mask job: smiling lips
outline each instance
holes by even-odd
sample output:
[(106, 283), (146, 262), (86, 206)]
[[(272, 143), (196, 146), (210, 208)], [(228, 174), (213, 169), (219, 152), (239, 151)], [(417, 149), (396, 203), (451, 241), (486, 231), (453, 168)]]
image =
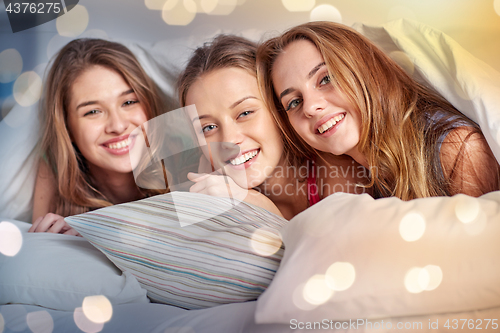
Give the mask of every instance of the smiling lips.
[(126, 135), (128, 136), (121, 137), (107, 141), (101, 145), (110, 153), (116, 155), (121, 155), (129, 153), (133, 146), (134, 141), (134, 137), (130, 136)]
[(133, 140), (129, 137), (124, 140), (116, 142), (111, 143), (106, 145), (108, 148), (113, 149), (118, 149), (123, 148), (129, 146), (132, 141)]
[(322, 134), (329, 130), (345, 117), (345, 113), (342, 113), (330, 119), (326, 122), (323, 125), (319, 126), (317, 130), (319, 134)]
[(259, 150), (260, 149), (256, 149), (256, 150), (251, 151), (244, 154), (243, 155), (229, 160), (230, 162), (233, 166), (237, 166), (245, 163), (252, 159), (258, 154)]

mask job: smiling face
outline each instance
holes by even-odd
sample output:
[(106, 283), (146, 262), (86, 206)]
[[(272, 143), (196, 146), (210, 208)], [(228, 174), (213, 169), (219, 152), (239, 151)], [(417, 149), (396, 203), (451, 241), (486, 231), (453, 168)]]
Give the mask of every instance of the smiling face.
[(100, 171), (105, 172), (128, 173), (132, 171), (129, 155), (129, 151), (133, 145), (135, 138), (129, 136), (132, 130), (147, 121), (147, 117), (136, 95), (120, 74), (103, 66), (93, 66), (86, 70), (71, 85), (69, 104), (67, 108), (67, 115), (68, 129), (72, 140), (77, 146), (89, 165), (91, 172)]
[(281, 54), (277, 58), (272, 69), (272, 79), (275, 91), (282, 105), (286, 111), (289, 121), (298, 134), (311, 146), (315, 149), (337, 155), (348, 154), (361, 164), (364, 164), (364, 158), (359, 152), (357, 147), (360, 139), (361, 123), (361, 116), (359, 111), (355, 108), (342, 91), (330, 84), (329, 73), (322, 56), (314, 44), (307, 40), (297, 40), (286, 46)]
[[(227, 154), (221, 152), (224, 161), (229, 164), (224, 168), (237, 184), (246, 188), (253, 188), (263, 183), (281, 161), (283, 152), (283, 143), (278, 129), (269, 110), (265, 106), (261, 98), (256, 78), (247, 71), (239, 68), (224, 68), (207, 73), (195, 81), (189, 89), (186, 98), (186, 105), (196, 104), (197, 114), (190, 114), (191, 121), (194, 121), (195, 129), (201, 144), (205, 139), (207, 143), (231, 143), (218, 145), (222, 150), (227, 149)], [(246, 179), (239, 179), (243, 171)], [(239, 146), (239, 151), (234, 149), (235, 145)], [(200, 126), (196, 126), (198, 118)]]

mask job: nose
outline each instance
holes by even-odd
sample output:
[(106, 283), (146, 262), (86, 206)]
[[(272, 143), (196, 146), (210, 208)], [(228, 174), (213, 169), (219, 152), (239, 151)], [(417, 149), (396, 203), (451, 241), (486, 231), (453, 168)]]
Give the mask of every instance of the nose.
[(227, 122), (222, 129), (222, 141), (223, 145), (221, 147), (229, 149), (230, 148), (234, 148), (234, 145), (238, 145), (242, 143), (244, 139), (245, 136), (242, 130), (241, 126), (238, 125), (233, 122)]
[(323, 98), (315, 91), (312, 91), (307, 94), (308, 95), (304, 94), (303, 99), (303, 112), (306, 118), (311, 118), (319, 112), (325, 109), (325, 102)]
[(130, 121), (126, 113), (120, 110), (116, 110), (110, 109), (108, 113), (108, 117), (106, 127), (106, 133), (120, 134), (126, 131), (130, 124)]

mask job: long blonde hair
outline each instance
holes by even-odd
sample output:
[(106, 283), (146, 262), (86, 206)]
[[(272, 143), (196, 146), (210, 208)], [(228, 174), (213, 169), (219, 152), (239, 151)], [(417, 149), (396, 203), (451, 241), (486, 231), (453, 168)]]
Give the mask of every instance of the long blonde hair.
[[(441, 170), (437, 141), (443, 133), (450, 131), (457, 122), (465, 122), (476, 132), (480, 132), (478, 126), (464, 116), (440, 96), (412, 79), (391, 59), (366, 38), (352, 29), (343, 25), (329, 22), (311, 22), (292, 28), (279, 37), (270, 39), (259, 47), (257, 61), (259, 83), (266, 102), (283, 129), (290, 132), (294, 131), (281, 104), (275, 95), (272, 80), (272, 71), (274, 62), (286, 46), (298, 40), (308, 40), (314, 44), (323, 57), (331, 78), (331, 84), (344, 93), (361, 115), (361, 132), (358, 149), (365, 156), (370, 169), (370, 180), (366, 187), (373, 187), (375, 195), (380, 197), (395, 196), (405, 200), (421, 197), (449, 195), (451, 191), (450, 179), (445, 179)], [(432, 130), (427, 130), (426, 119), (435, 112), (441, 110), (447, 113)], [(312, 148), (305, 152), (296, 149), (295, 154), (311, 154)]]
[[(54, 173), (58, 195), (55, 199), (55, 213), (64, 216), (74, 215), (98, 208), (113, 205), (92, 182), (87, 167), (85, 159), (71, 140), (67, 125), (67, 109), (72, 84), (84, 71), (93, 66), (97, 65), (105, 67), (119, 73), (136, 94), (146, 113), (147, 119), (151, 119), (164, 112), (162, 99), (154, 83), (145, 72), (131, 51), (121, 44), (99, 39), (78, 39), (72, 41), (61, 49), (54, 60), (48, 73), (41, 102), (42, 138), (39, 148)], [(146, 197), (150, 191), (140, 191)]]

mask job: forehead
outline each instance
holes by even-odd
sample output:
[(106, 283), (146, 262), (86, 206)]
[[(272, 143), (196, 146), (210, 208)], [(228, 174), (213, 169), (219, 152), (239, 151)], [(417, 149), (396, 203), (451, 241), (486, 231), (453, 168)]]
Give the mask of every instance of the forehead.
[(115, 71), (103, 66), (95, 65), (81, 72), (73, 82), (70, 89), (70, 98), (88, 98), (92, 97), (92, 99), (104, 98), (112, 96), (116, 94), (119, 95), (125, 90), (130, 89), (130, 87), (122, 76), (122, 75)]
[(186, 105), (195, 104), (198, 111), (207, 111), (226, 110), (230, 108), (235, 102), (244, 97), (253, 96), (260, 99), (260, 95), (256, 77), (252, 75), (246, 70), (239, 68), (225, 68), (215, 70), (208, 73), (199, 78), (192, 84), (187, 93), (186, 100)]
[(309, 72), (316, 66), (323, 61), (323, 57), (314, 44), (308, 40), (298, 40), (291, 43), (284, 48), (283, 51), (276, 59), (272, 69), (272, 79), (275, 84), (280, 83), (284, 80), (288, 80), (294, 77), (299, 77), (306, 78)]

